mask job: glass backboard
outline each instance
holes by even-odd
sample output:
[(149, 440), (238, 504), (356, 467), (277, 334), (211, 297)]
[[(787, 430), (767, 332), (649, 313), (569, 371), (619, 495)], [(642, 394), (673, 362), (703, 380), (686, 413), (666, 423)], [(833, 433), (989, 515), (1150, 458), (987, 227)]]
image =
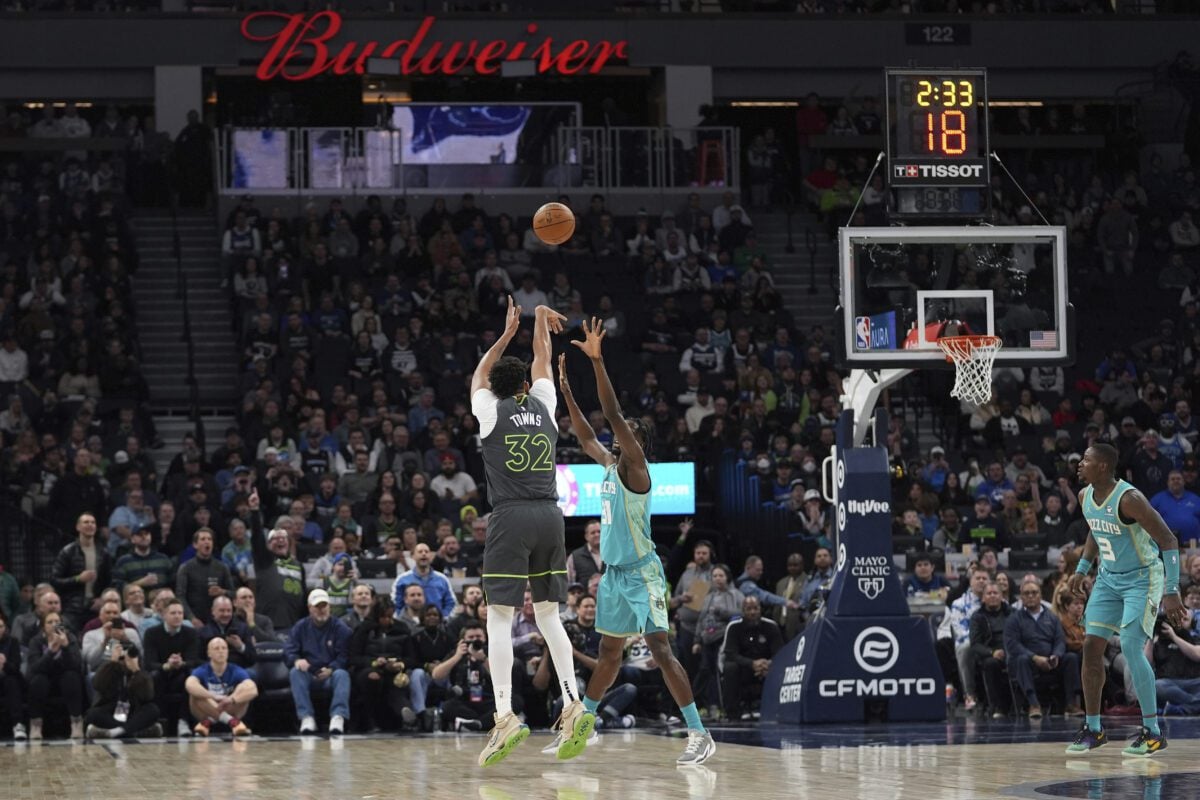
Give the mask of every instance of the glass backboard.
[(941, 337), (969, 334), (993, 334), (1003, 338), (997, 363), (1065, 364), (1071, 361), (1074, 350), (1070, 320), (1072, 312), (1067, 300), (1065, 229), (1047, 226), (995, 227), (845, 228), (840, 230), (841, 316), (847, 363), (858, 368), (914, 368), (946, 363), (935, 341)]

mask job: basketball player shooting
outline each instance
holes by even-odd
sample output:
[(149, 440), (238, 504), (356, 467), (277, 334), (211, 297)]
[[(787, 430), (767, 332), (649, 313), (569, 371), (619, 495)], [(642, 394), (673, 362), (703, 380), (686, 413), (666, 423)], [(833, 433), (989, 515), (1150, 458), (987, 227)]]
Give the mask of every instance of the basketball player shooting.
[(530, 385), (524, 361), (502, 354), (519, 329), (521, 309), (509, 298), (504, 331), (480, 362), (471, 381), (471, 407), (479, 423), (491, 513), (485, 542), (482, 579), (489, 606), (487, 625), (489, 661), (496, 705), (494, 729), (479, 759), (480, 767), (498, 764), (529, 736), (529, 729), (512, 711), (512, 680), (514, 657), (511, 632), (515, 613), (523, 604), (526, 585), (530, 587), (538, 629), (546, 641), (564, 697), (564, 707), (558, 725), (560, 741), (556, 756), (562, 761), (582, 753), (596, 720), (594, 714), (583, 707), (576, 692), (572, 645), (559, 617), (559, 604), (567, 601), (564, 520), (558, 502), (555, 450), (558, 433), (555, 413), (557, 398), (552, 379), (550, 333), (561, 333), (564, 317), (546, 306), (536, 307)]
[(586, 339), (570, 341), (590, 358), (604, 415), (615, 436), (611, 452), (601, 445), (574, 398), (565, 368), (565, 354), (559, 355), (559, 385), (569, 410), (573, 431), (584, 451), (605, 469), (601, 487), (601, 519), (600, 552), (605, 567), (598, 589), (595, 629), (602, 634), (598, 662), (587, 687), (583, 703), (589, 712), (595, 713), (621, 667), (625, 639), (642, 634), (688, 727), (688, 744), (676, 764), (680, 766), (698, 766), (715, 754), (715, 743), (701, 721), (686, 672), (673, 653), (668, 638), (668, 590), (665, 574), (651, 537), (651, 481), (645, 453), (650, 449), (650, 431), (641, 421), (624, 417), (603, 361), (602, 347), (605, 331), (599, 319), (581, 323)]
[(1125, 756), (1150, 757), (1168, 746), (1157, 719), (1155, 674), (1146, 654), (1146, 644), (1154, 635), (1160, 603), (1170, 625), (1181, 626), (1185, 613), (1179, 594), (1179, 565), (1178, 540), (1142, 493), (1125, 481), (1114, 477), (1119, 454), (1113, 446), (1101, 443), (1089, 446), (1077, 470), (1088, 486), (1080, 492), (1079, 501), (1090, 530), (1076, 573), (1069, 578), (1068, 587), (1074, 594), (1083, 596), (1085, 578), (1099, 554), (1100, 564), (1097, 578), (1086, 607), (1082, 673), (1086, 717), (1081, 731), (1066, 752), (1071, 755), (1085, 755), (1109, 742), (1100, 720), (1101, 695), (1105, 678), (1104, 654), (1110, 636), (1118, 634), (1144, 720), (1137, 738), (1122, 751)]

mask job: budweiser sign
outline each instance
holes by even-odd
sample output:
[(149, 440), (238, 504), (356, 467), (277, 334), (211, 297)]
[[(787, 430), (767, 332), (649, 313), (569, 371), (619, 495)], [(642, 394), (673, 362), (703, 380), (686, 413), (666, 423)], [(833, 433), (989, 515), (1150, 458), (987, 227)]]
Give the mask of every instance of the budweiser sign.
[(596, 74), (612, 59), (627, 59), (627, 41), (573, 39), (557, 42), (548, 36), (538, 36), (538, 24), (529, 22), (525, 30), (527, 40), (448, 41), (435, 38), (433, 34), (436, 18), (428, 15), (408, 37), (389, 41), (335, 41), (343, 25), (341, 14), (331, 11), (312, 13), (257, 12), (243, 18), (241, 33), (248, 41), (265, 43), (269, 48), (256, 69), (257, 77), (262, 80), (278, 78), (295, 81), (306, 80), (325, 73), (337, 75), (363, 74), (370, 58), (394, 59), (399, 62), (401, 75), (452, 75), (467, 71), (482, 75), (499, 73), (502, 62), (531, 60), (539, 74), (552, 73), (564, 75)]

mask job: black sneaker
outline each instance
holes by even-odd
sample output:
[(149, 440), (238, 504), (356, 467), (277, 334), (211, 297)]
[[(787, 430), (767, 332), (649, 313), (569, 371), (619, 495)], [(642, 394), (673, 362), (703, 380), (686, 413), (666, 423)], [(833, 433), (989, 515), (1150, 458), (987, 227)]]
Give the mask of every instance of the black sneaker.
[(1108, 743), (1108, 736), (1103, 728), (1097, 732), (1091, 730), (1085, 722), (1075, 740), (1066, 750), (1067, 755), (1086, 755)]

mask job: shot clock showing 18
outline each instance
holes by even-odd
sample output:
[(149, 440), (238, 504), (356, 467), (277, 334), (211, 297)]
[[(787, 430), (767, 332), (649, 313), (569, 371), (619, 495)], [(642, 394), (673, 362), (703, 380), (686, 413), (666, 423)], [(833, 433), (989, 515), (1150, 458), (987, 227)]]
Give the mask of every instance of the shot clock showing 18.
[(550, 202), (541, 206), (533, 216), (532, 227), (535, 234), (543, 243), (550, 245), (561, 245), (570, 239), (574, 232), (576, 223), (574, 215), (570, 208), (560, 202)]

